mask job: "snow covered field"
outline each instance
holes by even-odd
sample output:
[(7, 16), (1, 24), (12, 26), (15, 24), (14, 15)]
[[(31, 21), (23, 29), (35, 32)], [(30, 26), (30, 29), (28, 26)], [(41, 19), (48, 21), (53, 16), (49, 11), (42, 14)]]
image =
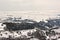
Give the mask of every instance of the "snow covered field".
[(9, 17), (13, 17), (11, 16), (16, 17), (22, 17), (22, 19), (32, 19), (37, 21), (44, 20), (51, 18), (57, 18), (59, 16), (56, 16), (60, 13), (55, 12), (57, 13), (51, 12), (47, 12), (49, 11), (44, 12), (34, 11), (0, 11), (0, 15), (1, 13), (0, 18), (6, 18), (8, 16)]
[[(9, 12), (0, 12), (1, 13), (2, 13), (0, 16), (0, 20), (1, 18), (0, 22), (2, 20), (5, 18), (10, 17), (21, 17), (23, 19), (31, 19), (39, 22), (40, 21), (46, 21), (46, 19), (50, 19), (51, 17), (51, 19), (58, 18), (60, 17), (56, 15), (59, 15), (56, 13), (54, 14), (50, 13), (52, 14), (46, 13), (48, 14), (44, 13), (46, 14), (38, 12), (19, 12), (15, 11), (13, 12), (7, 11)], [(35, 32), (37, 30), (33, 29), (29, 30), (23, 30), (18, 32), (21, 32), (21, 34), (16, 32), (12, 32), (12, 33), (8, 31), (4, 31), (4, 29), (3, 28), (7, 26), (5, 25), (1, 26), (2, 24), (1, 22), (0, 24), (0, 31), (3, 30), (0, 34), (0, 37), (5, 37), (8, 38), (9, 36), (9, 35), (13, 37), (13, 38), (22, 37), (23, 37), (23, 35), (27, 36), (28, 37), (26, 38), (31, 37), (26, 34), (29, 32)], [(55, 35), (57, 36), (51, 36), (50, 39), (55, 38), (56, 38), (60, 37), (60, 35)], [(56, 29), (53, 31), (57, 32), (60, 32), (60, 29)], [(32, 40), (40, 40), (36, 38), (31, 38), (33, 39), (29, 39)], [(49, 36), (45, 36), (47, 37), (48, 40), (49, 38)], [(60, 40), (59, 38), (58, 40)], [(7, 33), (7, 34), (6, 35), (6, 33)], [(1, 35), (2, 33), (2, 36)]]

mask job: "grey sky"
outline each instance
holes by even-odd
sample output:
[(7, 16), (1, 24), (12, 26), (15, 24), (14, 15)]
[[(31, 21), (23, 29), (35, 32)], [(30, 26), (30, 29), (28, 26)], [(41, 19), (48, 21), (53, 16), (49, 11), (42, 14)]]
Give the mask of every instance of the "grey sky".
[(0, 0), (0, 11), (36, 11), (49, 10), (60, 11), (60, 0)]
[(6, 17), (6, 15), (12, 15), (16, 17), (30, 18), (33, 18), (31, 19), (37, 20), (49, 18), (51, 17), (52, 18), (56, 17), (57, 14), (60, 14), (60, 0), (0, 0), (0, 18)]

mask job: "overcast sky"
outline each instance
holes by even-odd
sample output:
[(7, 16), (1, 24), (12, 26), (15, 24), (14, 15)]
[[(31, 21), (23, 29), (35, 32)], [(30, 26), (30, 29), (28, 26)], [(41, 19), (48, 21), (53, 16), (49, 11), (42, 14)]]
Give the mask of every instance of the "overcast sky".
[(0, 11), (36, 11), (47, 10), (60, 11), (60, 0), (0, 0)]
[[(54, 18), (56, 15), (57, 14), (60, 14), (60, 0), (0, 0), (0, 17), (5, 17), (7, 15), (11, 15), (24, 17), (24, 18), (28, 17), (28, 19), (30, 15), (30, 18), (37, 19), (39, 19), (38, 17), (40, 17), (40, 19), (42, 18), (52, 17), (53, 15)], [(52, 15), (52, 16), (49, 16), (51, 15)], [(54, 15), (55, 15), (54, 17), (53, 14)], [(22, 13), (23, 13), (23, 14), (22, 15)]]

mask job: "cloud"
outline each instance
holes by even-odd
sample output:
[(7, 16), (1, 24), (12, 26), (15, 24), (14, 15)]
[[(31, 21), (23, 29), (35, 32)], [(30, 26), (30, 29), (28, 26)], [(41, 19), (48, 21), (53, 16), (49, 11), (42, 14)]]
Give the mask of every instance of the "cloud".
[(0, 0), (0, 10), (5, 11), (16, 11), (14, 10), (19, 11), (19, 10), (22, 11), (27, 10), (31, 10), (33, 5), (32, 1), (28, 0), (25, 1), (23, 0), (18, 1), (20, 0), (8, 0), (10, 1), (6, 0), (5, 1), (3, 0), (2, 1)]
[(35, 11), (48, 10), (60, 10), (60, 0), (0, 0), (0, 11)]

